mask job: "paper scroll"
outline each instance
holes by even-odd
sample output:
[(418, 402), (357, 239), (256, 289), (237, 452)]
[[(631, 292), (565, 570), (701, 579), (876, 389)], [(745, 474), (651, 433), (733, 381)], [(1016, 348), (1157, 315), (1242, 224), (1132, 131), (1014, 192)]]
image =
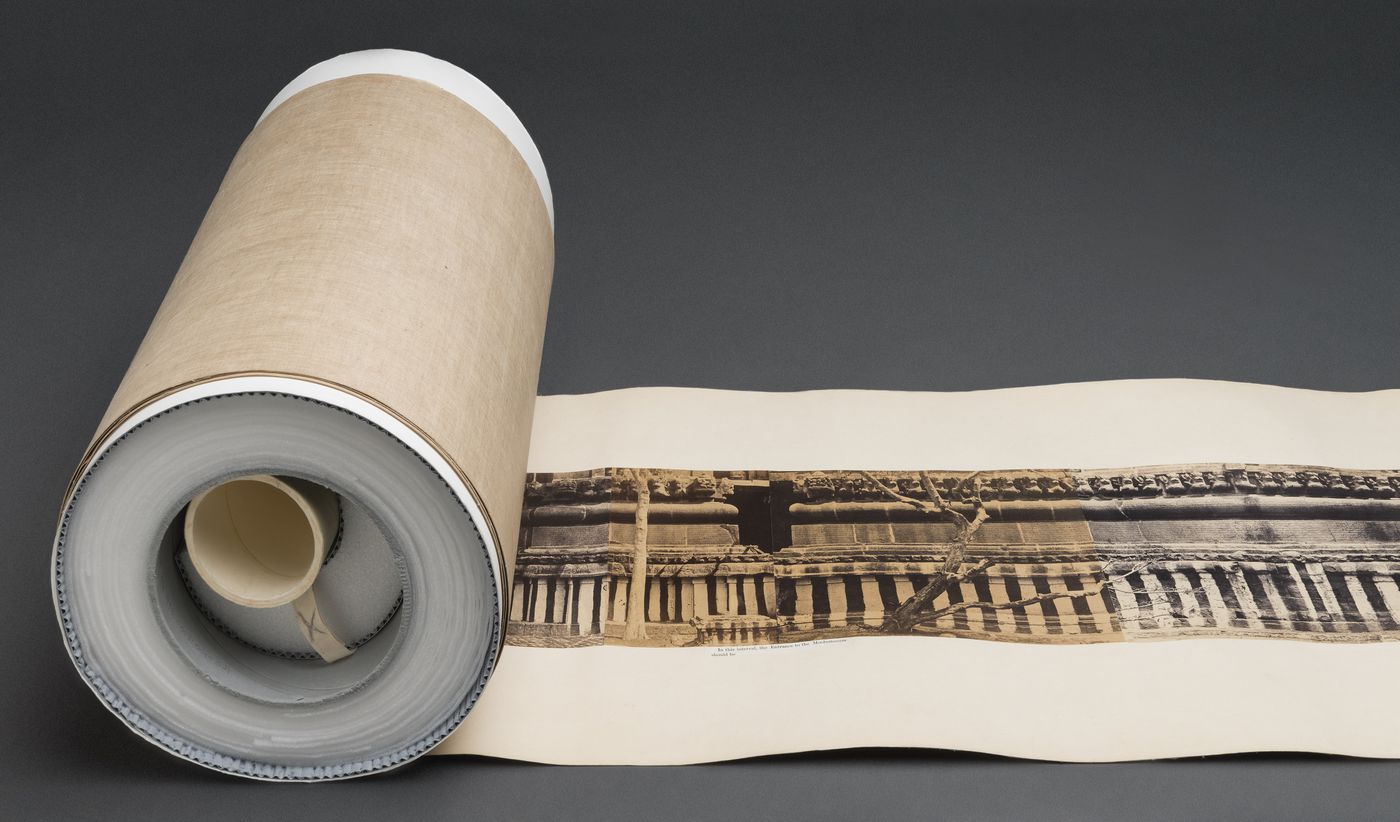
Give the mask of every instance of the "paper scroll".
[[(74, 663), (105, 703), (137, 731), (181, 756), (224, 770), (263, 778), (306, 779), (353, 775), (391, 767), (428, 749), (460, 722), (489, 676), (501, 643), (552, 263), (552, 205), (539, 156), (513, 113), (483, 85), (455, 67), (412, 53), (369, 51), (315, 66), (278, 97), (241, 147), (72, 484), (55, 547), (55, 596)], [(341, 538), (355, 557), (389, 556), (353, 575), (335, 573), (350, 557), (331, 556), (316, 586), (300, 585), (291, 599), (253, 588), (260, 562), (265, 580), (292, 574), (308, 584), (321, 565), (315, 556), (277, 555), (296, 541), (236, 554), (243, 566), (210, 567), (215, 530), (194, 541), (209, 493), (227, 508), (233, 489), (267, 475), (335, 495), (350, 512)], [(222, 545), (265, 539), (299, 519), (263, 520), (261, 533), (238, 533), (227, 520)], [(283, 626), (301, 625), (302, 643), (257, 610), (280, 605)], [(319, 549), (326, 527), (313, 516)]]
[(542, 162), (522, 125), (490, 90), (457, 68), (410, 52), (360, 52), (313, 67), (278, 96), (240, 149), (65, 498), (54, 547), (54, 597), (69, 655), (98, 698), (137, 734), (181, 757), (243, 777), (305, 781), (352, 777), (396, 767), (432, 749), (568, 763), (666, 764), (845, 746), (914, 745), (1086, 761), (1286, 748), (1386, 757), (1400, 754), (1400, 711), (1346, 695), (1353, 681), (1390, 681), (1400, 666), (1400, 392), (1348, 395), (1189, 381), (1126, 382), (959, 394), (848, 392), (769, 394), (652, 389), (539, 399), (535, 393), (553, 258), (552, 202)]

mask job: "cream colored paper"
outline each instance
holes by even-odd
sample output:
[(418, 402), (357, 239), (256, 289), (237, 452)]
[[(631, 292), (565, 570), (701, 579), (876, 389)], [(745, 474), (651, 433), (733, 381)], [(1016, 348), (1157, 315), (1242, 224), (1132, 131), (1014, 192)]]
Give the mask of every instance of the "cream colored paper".
[[(1310, 751), (1381, 757), (1400, 756), (1400, 714), (1383, 698), (1358, 695), (1357, 682), (1387, 682), (1400, 674), (1400, 643), (1331, 644), (1255, 639), (1183, 639), (1141, 644), (1039, 645), (931, 637), (861, 637), (811, 644), (733, 648), (510, 648), (478, 709), (438, 751), (574, 764), (676, 764), (808, 750), (876, 746), (944, 748), (1063, 760), (1099, 761), (1269, 750)], [(562, 471), (606, 465), (649, 465), (800, 470), (831, 467), (984, 469), (1063, 465), (1108, 466), (1203, 462), (1278, 462), (1382, 469), (1400, 465), (1400, 391), (1347, 394), (1192, 380), (1154, 380), (1078, 384), (951, 394), (853, 391), (774, 394), (659, 388), (539, 398), (530, 459), (531, 471)]]

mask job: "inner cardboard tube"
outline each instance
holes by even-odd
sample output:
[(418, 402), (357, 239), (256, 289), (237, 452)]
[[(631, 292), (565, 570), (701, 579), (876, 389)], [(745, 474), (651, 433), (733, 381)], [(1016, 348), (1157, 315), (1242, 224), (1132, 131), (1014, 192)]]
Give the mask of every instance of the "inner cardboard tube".
[(314, 483), (298, 479), (268, 475), (250, 475), (226, 481), (197, 495), (190, 503), (185, 517), (184, 534), (191, 562), (210, 588), (232, 602), (252, 608), (273, 608), (290, 603), (311, 589), (338, 526), (338, 501), (334, 493)]

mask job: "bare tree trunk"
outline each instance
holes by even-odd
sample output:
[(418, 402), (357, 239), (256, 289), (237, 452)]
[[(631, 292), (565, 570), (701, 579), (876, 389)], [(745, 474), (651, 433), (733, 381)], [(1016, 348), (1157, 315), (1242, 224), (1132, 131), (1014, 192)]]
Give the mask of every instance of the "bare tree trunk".
[[(928, 582), (903, 603), (882, 624), (881, 631), (887, 633), (909, 633), (919, 621), (930, 603), (947, 590), (951, 582), (962, 578), (960, 571), (970, 539), (988, 516), (980, 496), (977, 474), (970, 475), (963, 482), (963, 489), (973, 512), (970, 518), (957, 510), (943, 498), (930, 474), (925, 471), (919, 474), (920, 483), (929, 498), (927, 502), (903, 495), (892, 489), (868, 472), (862, 472), (863, 476), (891, 499), (906, 504), (927, 515), (940, 518), (952, 523), (957, 530), (944, 561)], [(979, 572), (986, 569), (984, 564), (975, 569)]]
[(948, 553), (939, 571), (931, 576), (930, 580), (897, 608), (883, 624), (881, 630), (887, 633), (906, 633), (912, 630), (929, 604), (948, 589), (952, 575), (956, 574), (962, 563), (971, 529), (961, 523), (957, 523), (958, 533), (953, 543), (949, 545)]
[(632, 567), (624, 639), (628, 641), (638, 641), (647, 639), (646, 622), (646, 587), (648, 556), (647, 536), (650, 495), (649, 482), (646, 472), (636, 471), (634, 475), (637, 490)]
[[(997, 603), (965, 601), (935, 610), (930, 608), (932, 602), (955, 584), (986, 572), (994, 561), (987, 557), (966, 568), (962, 567), (970, 540), (988, 518), (986, 507), (980, 496), (979, 472), (975, 472), (964, 479), (958, 489), (965, 506), (970, 506), (973, 515), (969, 517), (944, 498), (929, 472), (919, 472), (920, 483), (928, 499), (919, 499), (902, 494), (866, 470), (861, 475), (886, 497), (906, 505), (930, 517), (938, 517), (953, 524), (956, 532), (944, 561), (926, 584), (905, 601), (884, 621), (879, 630), (884, 633), (911, 633), (918, 629), (929, 630), (939, 618), (971, 609), (998, 610), (1022, 607), (1063, 599), (1080, 599), (1099, 594), (1114, 581), (1139, 572), (1142, 568), (1134, 568), (1123, 574), (1111, 575), (1105, 565), (1097, 584), (1085, 590), (1041, 593), (1011, 602)], [(1183, 596), (1194, 590), (1177, 592)]]

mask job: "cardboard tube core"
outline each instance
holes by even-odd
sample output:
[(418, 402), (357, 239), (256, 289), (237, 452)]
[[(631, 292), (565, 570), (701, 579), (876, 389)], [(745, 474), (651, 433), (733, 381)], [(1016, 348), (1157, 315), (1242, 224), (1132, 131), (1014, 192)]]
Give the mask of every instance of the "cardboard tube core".
[(312, 587), (337, 530), (338, 504), (335, 493), (308, 481), (267, 475), (252, 475), (233, 479), (202, 492), (190, 502), (184, 521), (184, 535), (192, 565), (212, 590), (231, 601), (251, 608), (272, 608), (292, 602)]

